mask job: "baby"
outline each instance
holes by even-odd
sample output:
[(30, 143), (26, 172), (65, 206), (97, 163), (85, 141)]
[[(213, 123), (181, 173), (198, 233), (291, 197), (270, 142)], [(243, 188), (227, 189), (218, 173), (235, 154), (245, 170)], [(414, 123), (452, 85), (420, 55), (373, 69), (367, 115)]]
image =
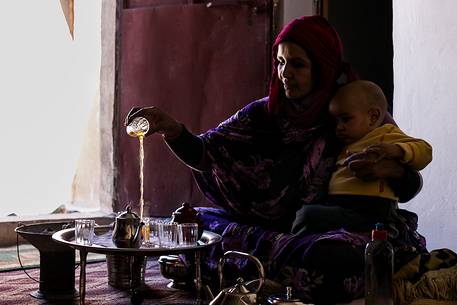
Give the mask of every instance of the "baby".
[(329, 111), (336, 124), (336, 136), (344, 146), (337, 160), (335, 169), (329, 182), (328, 199), (325, 204), (306, 205), (296, 212), (296, 217), (292, 229), (292, 233), (313, 232), (342, 228), (359, 231), (366, 231), (371, 229), (376, 222), (388, 222), (392, 212), (397, 206), (398, 198), (390, 187), (387, 181), (381, 180), (366, 181), (355, 177), (347, 165), (353, 154), (363, 152), (370, 154), (373, 158), (373, 162), (383, 158), (387, 158), (399, 160), (416, 170), (421, 170), (432, 161), (432, 148), (426, 141), (408, 136), (397, 127), (389, 123), (383, 124), (387, 109), (387, 102), (381, 89), (374, 83), (367, 81), (354, 81), (340, 88), (329, 104)]

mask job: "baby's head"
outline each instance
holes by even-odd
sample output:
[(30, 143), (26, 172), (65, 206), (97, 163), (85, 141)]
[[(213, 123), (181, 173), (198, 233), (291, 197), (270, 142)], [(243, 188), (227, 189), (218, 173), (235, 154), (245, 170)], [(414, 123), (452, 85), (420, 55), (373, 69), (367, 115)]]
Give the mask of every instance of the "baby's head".
[(339, 88), (329, 104), (329, 111), (336, 123), (336, 135), (343, 143), (348, 144), (352, 143), (360, 139), (374, 129), (382, 125), (387, 109), (387, 101), (380, 87), (369, 81), (359, 80), (350, 83)]

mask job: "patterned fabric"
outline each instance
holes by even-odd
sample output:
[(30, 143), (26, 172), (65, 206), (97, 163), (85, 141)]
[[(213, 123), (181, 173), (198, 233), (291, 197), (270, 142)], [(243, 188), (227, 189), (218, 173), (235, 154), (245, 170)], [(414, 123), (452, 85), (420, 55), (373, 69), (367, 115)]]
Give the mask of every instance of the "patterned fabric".
[(328, 146), (331, 142), (323, 125), (304, 130), (292, 127), (287, 120), (280, 117), (274, 119), (269, 117), (267, 111), (267, 98), (251, 103), (214, 129), (200, 135), (205, 145), (206, 157), (211, 162), (212, 170), (203, 172), (194, 171), (195, 178), (205, 196), (215, 204), (222, 207), (240, 219), (247, 219), (254, 224), (268, 224), (271, 228), (288, 231), (294, 219), (296, 210), (304, 204), (320, 202), (327, 191), (327, 185), (335, 159), (335, 151)]
[(427, 253), (419, 255), (412, 259), (397, 272), (394, 277), (394, 298), (395, 304), (402, 305), (410, 304), (412, 301), (423, 298), (442, 300), (457, 300), (457, 254), (449, 249), (437, 249)]
[[(292, 286), (295, 296), (299, 297), (304, 301), (319, 304), (330, 304), (340, 302), (347, 302), (363, 296), (364, 290), (363, 274), (364, 270), (364, 248), (370, 237), (370, 232), (351, 232), (341, 229), (318, 234), (306, 235), (297, 235), (275, 231), (268, 228), (241, 223), (222, 209), (210, 208), (198, 208), (199, 212), (204, 224), (204, 228), (217, 233), (224, 237), (221, 244), (217, 245), (204, 255), (202, 267), (205, 280), (214, 290), (218, 291), (217, 280), (217, 266), (218, 260), (227, 250), (235, 250), (249, 253), (259, 258), (265, 269), (267, 279), (280, 288), (272, 293), (283, 293), (286, 286)], [(395, 253), (395, 268), (399, 268), (419, 253), (426, 253), (425, 240), (415, 230), (415, 218), (413, 213), (399, 210), (402, 215), (389, 224), (389, 240), (393, 244)], [(258, 272), (254, 265), (243, 259), (237, 259), (232, 262), (224, 272), (224, 277), (233, 283), (237, 277), (241, 276), (245, 281), (258, 278)], [(273, 292), (267, 286), (266, 291)]]

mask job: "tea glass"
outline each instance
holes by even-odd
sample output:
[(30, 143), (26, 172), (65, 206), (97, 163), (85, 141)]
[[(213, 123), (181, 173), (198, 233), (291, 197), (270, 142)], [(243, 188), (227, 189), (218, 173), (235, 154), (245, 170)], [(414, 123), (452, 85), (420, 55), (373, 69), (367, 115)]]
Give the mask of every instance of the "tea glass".
[(160, 245), (161, 247), (170, 248), (176, 247), (178, 244), (178, 224), (169, 222), (159, 223)]
[(178, 225), (179, 245), (180, 246), (185, 247), (189, 247), (197, 245), (198, 237), (198, 224), (196, 223), (183, 223)]
[(91, 219), (76, 219), (75, 222), (75, 239), (76, 243), (84, 245), (92, 245), (94, 237), (95, 220)]
[(146, 247), (160, 247), (161, 241), (160, 243), (161, 238), (160, 234), (162, 227), (161, 229), (160, 223), (163, 223), (163, 219), (159, 218), (149, 217), (145, 217), (144, 216), (143, 221), (144, 224), (142, 233), (143, 239), (142, 245)]
[(160, 247), (161, 245), (161, 235), (162, 225), (164, 221), (162, 218), (150, 218), (149, 222), (150, 238), (150, 246), (156, 247)]
[(144, 136), (149, 130), (150, 125), (148, 120), (145, 118), (141, 117), (137, 117), (132, 120), (132, 122), (126, 127), (126, 131), (130, 136), (135, 137)]

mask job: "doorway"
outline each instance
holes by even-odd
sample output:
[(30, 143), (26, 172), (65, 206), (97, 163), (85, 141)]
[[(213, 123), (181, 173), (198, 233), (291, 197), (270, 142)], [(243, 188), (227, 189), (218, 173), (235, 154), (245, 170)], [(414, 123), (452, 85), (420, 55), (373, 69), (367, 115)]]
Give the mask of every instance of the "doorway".
[(347, 0), (343, 1), (339, 0), (321, 0), (321, 14), (328, 19), (331, 24), (336, 28), (340, 35), (344, 46), (344, 54), (345, 60), (351, 63), (361, 78), (375, 82), (383, 89), (390, 107), (390, 113), (393, 109), (393, 57), (392, 22), (393, 18), (392, 9), (392, 0)]

